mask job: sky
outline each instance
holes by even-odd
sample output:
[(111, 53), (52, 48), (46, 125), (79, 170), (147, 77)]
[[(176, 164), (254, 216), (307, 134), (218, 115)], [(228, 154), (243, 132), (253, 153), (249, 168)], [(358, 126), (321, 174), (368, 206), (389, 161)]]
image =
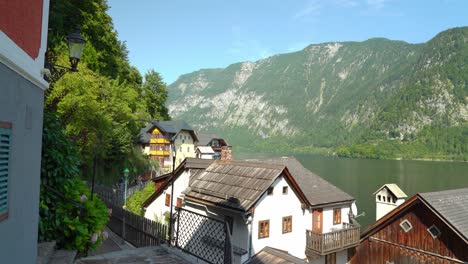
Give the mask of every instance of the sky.
[(468, 0), (462, 0), (185, 0), (108, 0), (109, 10), (120, 40), (125, 41), (129, 52), (130, 63), (138, 68), (142, 74), (152, 69), (160, 73), (166, 83), (171, 84), (181, 75), (205, 68), (223, 68), (233, 63), (245, 61), (256, 61), (278, 53), (285, 53), (300, 50), (311, 44), (336, 41), (362, 41), (375, 37), (382, 37), (414, 43), (426, 42), (440, 32), (453, 27), (468, 26)]

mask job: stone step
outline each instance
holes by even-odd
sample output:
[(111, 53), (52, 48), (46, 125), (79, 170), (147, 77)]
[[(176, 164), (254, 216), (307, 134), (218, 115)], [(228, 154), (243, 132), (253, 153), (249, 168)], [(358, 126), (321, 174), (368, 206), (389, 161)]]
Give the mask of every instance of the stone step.
[(37, 251), (37, 259), (36, 264), (47, 264), (53, 255), (55, 251), (56, 242), (54, 241), (50, 241), (52, 242), (43, 242), (38, 244)]
[(46, 264), (73, 264), (74, 262), (74, 260), (77, 254), (77, 251), (75, 250), (65, 250), (61, 249), (63, 250), (57, 250), (53, 255), (49, 262)]

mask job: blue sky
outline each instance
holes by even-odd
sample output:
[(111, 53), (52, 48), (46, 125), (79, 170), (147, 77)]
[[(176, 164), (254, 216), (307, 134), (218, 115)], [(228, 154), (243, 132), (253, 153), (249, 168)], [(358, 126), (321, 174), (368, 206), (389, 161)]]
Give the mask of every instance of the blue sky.
[(195, 0), (140, 0), (136, 1), (120, 0), (108, 0), (109, 10), (120, 39), (127, 42), (131, 64), (137, 67), (143, 75), (149, 68), (160, 72), (167, 84), (173, 83), (181, 74), (189, 73), (202, 68), (217, 68), (241, 61), (255, 61), (279, 53), (284, 53), (299, 50), (310, 44), (334, 41), (361, 41), (374, 37), (382, 37), (414, 43), (425, 42), (441, 31), (452, 27), (468, 26), (468, 1), (464, 0), (293, 0)]

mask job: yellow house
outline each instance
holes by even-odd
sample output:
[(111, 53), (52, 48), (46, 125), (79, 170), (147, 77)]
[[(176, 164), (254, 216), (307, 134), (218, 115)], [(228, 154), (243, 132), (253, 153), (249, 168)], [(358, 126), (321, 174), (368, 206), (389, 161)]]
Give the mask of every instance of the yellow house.
[(194, 131), (186, 122), (181, 120), (173, 121), (159, 121), (159, 120), (151, 123), (140, 131), (139, 140), (139, 144), (141, 144), (143, 153), (149, 155), (150, 159), (158, 161), (161, 167), (167, 172), (172, 170), (173, 156), (173, 152), (175, 149), (175, 168), (187, 157), (195, 157), (195, 144), (198, 140)]

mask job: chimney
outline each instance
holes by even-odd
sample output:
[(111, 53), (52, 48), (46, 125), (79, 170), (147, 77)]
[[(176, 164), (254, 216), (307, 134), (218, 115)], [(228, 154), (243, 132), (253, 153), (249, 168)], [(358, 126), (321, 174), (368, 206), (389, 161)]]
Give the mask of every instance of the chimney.
[(221, 149), (221, 153), (220, 160), (232, 160), (232, 153), (231, 149), (226, 146), (223, 146)]
[(390, 184), (385, 184), (381, 187), (374, 193), (376, 204), (376, 221), (390, 212), (404, 202), (407, 195), (400, 189), (398, 185), (393, 183), (388, 183)]

